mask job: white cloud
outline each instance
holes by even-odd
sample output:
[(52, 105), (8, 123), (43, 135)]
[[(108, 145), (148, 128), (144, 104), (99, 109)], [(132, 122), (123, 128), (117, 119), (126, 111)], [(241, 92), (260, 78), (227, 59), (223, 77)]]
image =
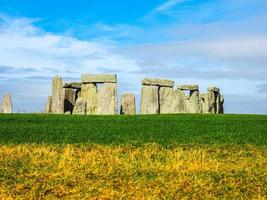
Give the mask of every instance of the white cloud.
[[(27, 67), (37, 69), (39, 70), (34, 75), (48, 76), (52, 76), (55, 71), (48, 71), (45, 69), (54, 69), (64, 76), (66, 76), (66, 69), (73, 71), (75, 76), (83, 72), (90, 72), (95, 73), (100, 72), (99, 69), (107, 67), (108, 69), (116, 71), (126, 72), (139, 69), (134, 60), (127, 58), (120, 54), (116, 54), (111, 51), (115, 48), (111, 42), (92, 42), (79, 40), (73, 37), (69, 37), (45, 32), (37, 28), (32, 22), (32, 20), (22, 19), (8, 19), (0, 28), (0, 66), (10, 66), (15, 67), (18, 69)], [(24, 76), (28, 76), (28, 74), (24, 74)]]
[(187, 0), (167, 0), (166, 2), (157, 7), (154, 11), (155, 12), (163, 12), (168, 10), (172, 8), (172, 7), (177, 5), (178, 4), (182, 3), (186, 1), (189, 1)]

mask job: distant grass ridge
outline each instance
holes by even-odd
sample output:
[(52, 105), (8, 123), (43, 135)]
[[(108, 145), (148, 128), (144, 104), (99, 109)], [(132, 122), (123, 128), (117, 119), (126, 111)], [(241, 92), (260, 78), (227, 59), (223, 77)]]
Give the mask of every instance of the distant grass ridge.
[(0, 144), (33, 144), (90, 144), (109, 145), (113, 146), (120, 145), (128, 145), (141, 146), (147, 143), (155, 143), (163, 146), (170, 147), (181, 145), (250, 145), (258, 146), (267, 145), (267, 115), (198, 115), (194, 114), (162, 115), (111, 116), (97, 116), (53, 115), (25, 114), (18, 114), (8, 115), (0, 114)]

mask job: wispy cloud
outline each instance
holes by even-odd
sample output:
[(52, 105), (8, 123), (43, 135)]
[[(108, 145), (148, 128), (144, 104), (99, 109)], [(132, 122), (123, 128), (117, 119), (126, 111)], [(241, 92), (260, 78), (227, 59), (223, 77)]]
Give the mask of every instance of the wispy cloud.
[(151, 12), (163, 12), (168, 10), (172, 8), (172, 7), (187, 1), (190, 1), (188, 0), (167, 0), (167, 1), (159, 6), (153, 11)]

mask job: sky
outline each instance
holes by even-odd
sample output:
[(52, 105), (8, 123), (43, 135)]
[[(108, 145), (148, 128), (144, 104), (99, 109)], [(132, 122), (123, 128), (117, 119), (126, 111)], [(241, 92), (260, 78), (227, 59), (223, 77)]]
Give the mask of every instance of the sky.
[(114, 1), (104, 0), (48, 0), (44, 1), (28, 0), (0, 0), (0, 97), (7, 93), (12, 93), (13, 108), (15, 112), (42, 112), (48, 97), (51, 93), (51, 80), (54, 75), (61, 75), (66, 82), (73, 81), (79, 81), (82, 73), (106, 73), (117, 74), (119, 95), (123, 93), (130, 92), (136, 95), (138, 106), (140, 103), (141, 80), (146, 77), (154, 77), (174, 80), (176, 84), (199, 84), (201, 92), (206, 92), (208, 86), (218, 86), (225, 98), (225, 113), (267, 114), (267, 0), (133, 0), (118, 0)]

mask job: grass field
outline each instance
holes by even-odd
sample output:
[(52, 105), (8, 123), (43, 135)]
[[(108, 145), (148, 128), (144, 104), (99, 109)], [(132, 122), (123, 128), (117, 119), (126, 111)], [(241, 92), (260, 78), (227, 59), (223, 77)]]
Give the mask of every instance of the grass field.
[(144, 116), (79, 116), (57, 115), (0, 115), (0, 199), (115, 199), (119, 198), (128, 199), (267, 199), (267, 116), (251, 115), (166, 115)]

